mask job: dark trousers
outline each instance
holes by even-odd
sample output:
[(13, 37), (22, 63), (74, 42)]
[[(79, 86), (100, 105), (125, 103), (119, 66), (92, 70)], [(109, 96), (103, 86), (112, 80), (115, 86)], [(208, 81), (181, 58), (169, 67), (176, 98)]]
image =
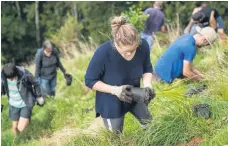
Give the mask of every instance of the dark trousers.
[[(148, 106), (144, 103), (137, 103), (129, 112), (134, 115), (139, 122), (142, 127), (144, 127), (152, 120), (152, 116), (148, 109)], [(124, 115), (123, 117), (117, 118), (113, 118), (109, 119), (107, 118), (103, 118), (104, 124), (106, 128), (112, 131), (116, 131), (118, 133), (122, 133), (124, 122)]]

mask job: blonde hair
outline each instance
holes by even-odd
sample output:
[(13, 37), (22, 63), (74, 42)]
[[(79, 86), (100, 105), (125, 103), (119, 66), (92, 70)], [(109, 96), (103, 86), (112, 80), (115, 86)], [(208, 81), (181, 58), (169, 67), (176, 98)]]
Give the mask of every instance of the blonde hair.
[(131, 24), (126, 21), (128, 21), (126, 16), (116, 16), (111, 19), (111, 27), (112, 31), (111, 32), (114, 42), (115, 43), (118, 45), (135, 45), (133, 44), (139, 45), (140, 41), (140, 37), (138, 32), (136, 28)]

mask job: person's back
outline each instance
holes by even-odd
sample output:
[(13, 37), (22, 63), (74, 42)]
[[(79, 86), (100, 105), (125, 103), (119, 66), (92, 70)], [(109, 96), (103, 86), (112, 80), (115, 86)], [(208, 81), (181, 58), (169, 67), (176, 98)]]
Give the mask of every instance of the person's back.
[(192, 61), (195, 56), (196, 50), (195, 45), (195, 41), (192, 35), (188, 34), (186, 35), (180, 36), (176, 41), (171, 44), (171, 45), (159, 59), (156, 64), (155, 67), (155, 71), (156, 73), (160, 78), (168, 83), (170, 83), (176, 78), (182, 75), (183, 64), (183, 60), (188, 60), (186, 61), (192, 62)]
[(219, 14), (217, 10), (213, 8), (202, 8), (201, 10), (193, 15), (192, 18), (194, 21), (199, 23), (203, 25), (201, 26), (209, 26), (211, 21), (211, 16), (212, 12), (214, 12), (213, 17), (213, 19), (217, 19), (219, 16)]
[(149, 16), (146, 22), (145, 23), (144, 31), (142, 31), (146, 34), (151, 35), (155, 32), (160, 31), (161, 27), (164, 25), (165, 17), (163, 12), (158, 8), (149, 8), (147, 9), (146, 9), (144, 13), (147, 14), (149, 14)]
[(149, 49), (151, 50), (153, 42), (153, 33), (154, 33), (161, 30), (161, 31), (165, 32), (166, 30), (166, 28), (164, 24), (165, 20), (165, 17), (162, 11), (161, 12), (162, 3), (163, 5), (162, 1), (158, 1), (153, 4), (153, 8), (150, 8), (146, 9), (144, 13), (149, 15), (149, 16), (144, 25), (144, 29), (142, 33), (141, 34), (141, 38), (145, 39), (149, 45)]

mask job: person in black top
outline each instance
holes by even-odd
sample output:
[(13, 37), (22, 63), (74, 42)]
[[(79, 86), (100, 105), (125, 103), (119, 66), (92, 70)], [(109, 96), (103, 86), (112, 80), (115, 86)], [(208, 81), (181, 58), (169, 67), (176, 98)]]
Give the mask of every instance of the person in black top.
[(226, 36), (224, 30), (224, 25), (222, 19), (222, 18), (217, 10), (213, 8), (202, 8), (201, 10), (193, 15), (192, 14), (193, 23), (199, 25), (201, 27), (205, 27), (209, 26), (213, 28), (218, 31), (219, 35), (221, 40), (226, 40)]
[(37, 52), (35, 59), (35, 77), (39, 80), (41, 87), (42, 94), (45, 95), (55, 96), (56, 83), (57, 73), (57, 68), (60, 68), (64, 75), (69, 75), (66, 71), (62, 64), (60, 60), (59, 55), (56, 49), (56, 48), (53, 47), (53, 45), (49, 40), (45, 40), (42, 45), (42, 49), (38, 50), (40, 52)]

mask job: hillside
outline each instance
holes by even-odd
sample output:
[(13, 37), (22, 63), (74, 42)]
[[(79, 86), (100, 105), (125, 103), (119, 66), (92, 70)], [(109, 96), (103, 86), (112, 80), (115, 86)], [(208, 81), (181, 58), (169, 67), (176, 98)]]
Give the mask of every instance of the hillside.
[[(21, 134), (18, 138), (14, 139), (11, 129), (11, 122), (8, 116), (7, 98), (3, 96), (2, 101), (4, 105), (4, 109), (2, 113), (2, 145), (5, 146), (27, 146), (40, 145), (44, 146), (49, 145), (95, 145), (100, 146), (107, 145), (149, 146), (158, 146), (162, 145), (169, 146), (175, 146), (192, 145), (197, 144), (201, 146), (222, 146), (228, 144), (228, 53), (228, 45), (225, 49), (217, 43), (210, 48), (202, 48), (198, 53), (194, 61), (194, 65), (206, 75), (206, 80), (200, 83), (184, 80), (176, 80), (173, 84), (169, 85), (160, 83), (153, 83), (157, 97), (150, 103), (149, 108), (153, 116), (153, 120), (149, 128), (145, 131), (141, 129), (136, 119), (132, 115), (127, 114), (125, 122), (124, 133), (120, 136), (104, 131), (92, 133), (92, 131), (97, 128), (96, 123), (103, 123), (98, 120), (94, 122), (95, 113), (94, 109), (95, 93), (85, 87), (83, 83), (85, 71), (92, 56), (93, 52), (89, 52), (85, 55), (77, 55), (75, 58), (66, 60), (62, 59), (68, 71), (73, 75), (74, 79), (72, 85), (68, 87), (60, 71), (58, 72), (57, 91), (56, 99), (48, 98), (44, 107), (35, 106), (33, 112), (31, 124), (25, 132)], [(193, 116), (192, 106), (200, 103), (210, 104), (212, 115), (207, 121), (203, 118), (197, 118)], [(154, 65), (157, 59), (167, 47), (158, 45), (158, 42), (153, 48), (151, 53), (152, 63)], [(202, 92), (191, 97), (186, 97), (185, 94), (190, 86), (197, 87), (204, 84), (208, 87)], [(33, 72), (33, 66), (28, 68)]]

